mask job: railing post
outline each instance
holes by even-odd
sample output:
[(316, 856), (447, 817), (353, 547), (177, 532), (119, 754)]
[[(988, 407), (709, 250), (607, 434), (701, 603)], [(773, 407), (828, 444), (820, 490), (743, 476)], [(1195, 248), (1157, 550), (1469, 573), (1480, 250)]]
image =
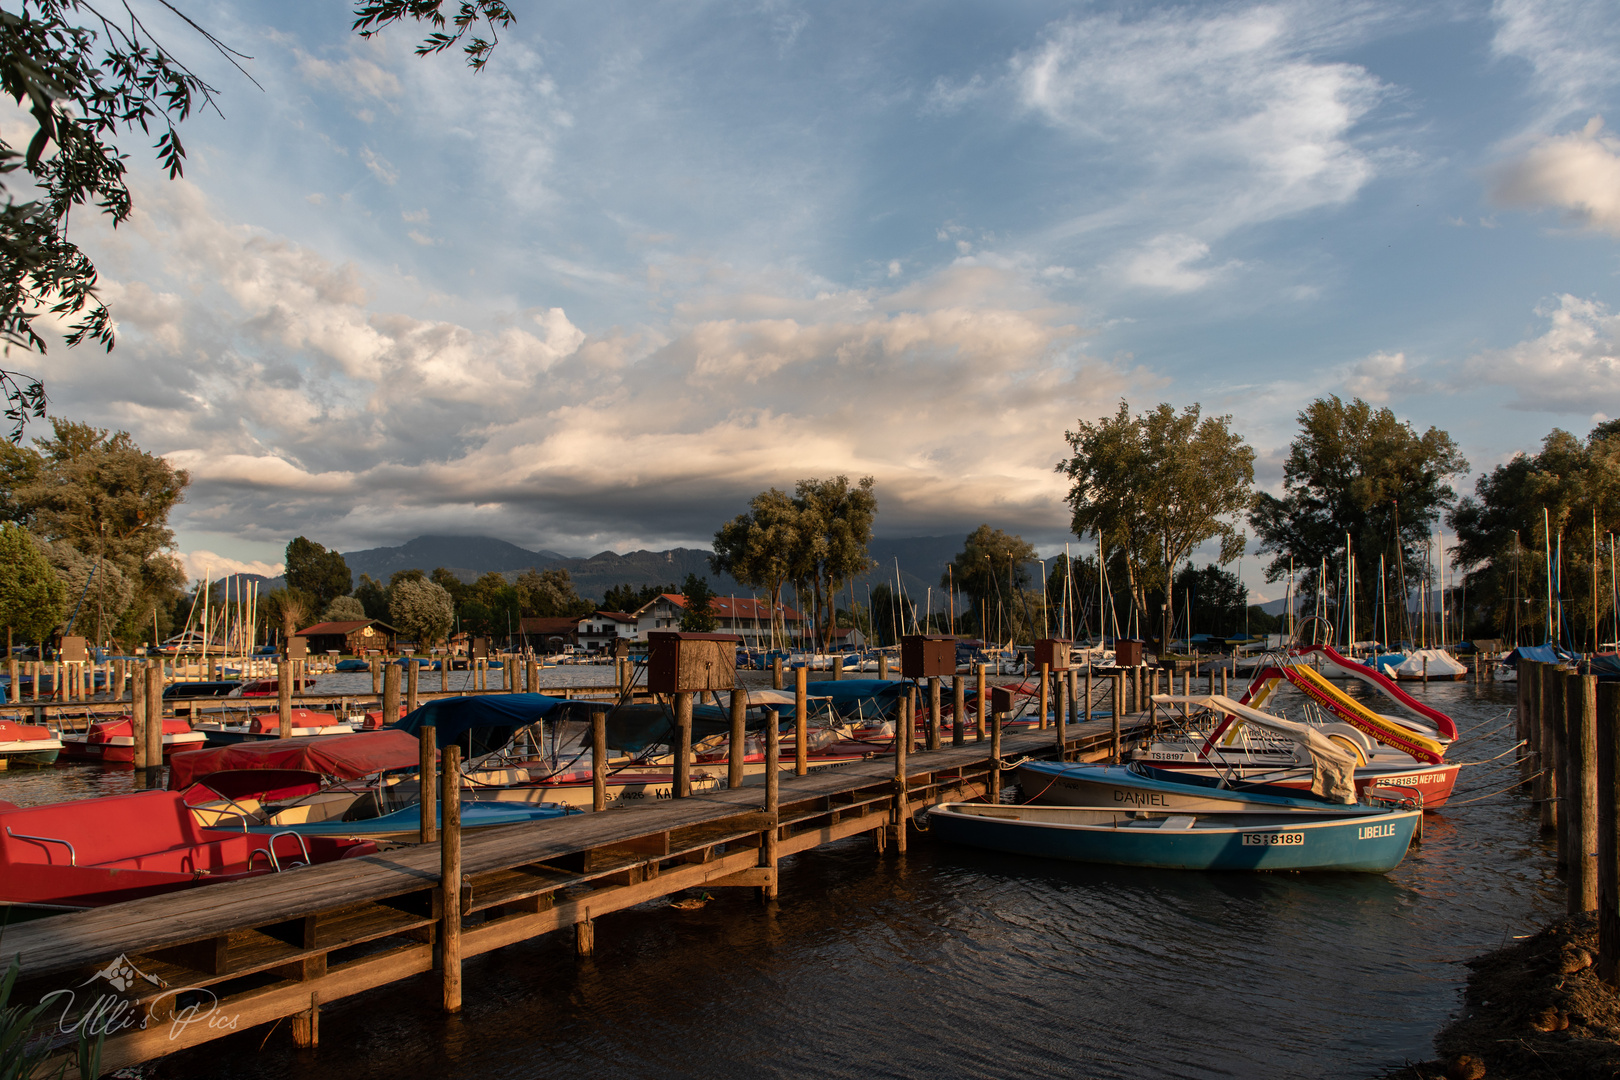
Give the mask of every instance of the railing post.
[(733, 688), (730, 698), (730, 731), (728, 753), (728, 789), (735, 789), (743, 786), (745, 773), (746, 733), (745, 727), (746, 716), (747, 692), (741, 688)]
[(458, 1013), (462, 1006), (461, 928), (461, 885), (462, 881), (459, 746), (452, 744), (443, 749), (442, 783), (441, 875), (443, 920), (441, 926), (441, 968), (444, 1010), (449, 1013)]
[(779, 831), (780, 723), (778, 710), (769, 708), (766, 712), (765, 755), (765, 780), (766, 798), (764, 810), (769, 819), (768, 829), (762, 832), (759, 865), (769, 870), (768, 883), (760, 887), (759, 897), (763, 901), (772, 901), (778, 897), (778, 857)]
[(608, 770), (608, 752), (606, 738), (606, 723), (608, 714), (607, 710), (593, 710), (591, 718), (593, 797), (593, 810), (598, 812), (606, 810), (606, 790)]
[(1596, 676), (1568, 675), (1566, 687), (1566, 739), (1567, 753), (1566, 782), (1566, 825), (1570, 847), (1567, 859), (1568, 910), (1571, 915), (1597, 909), (1597, 877), (1594, 859), (1598, 840), (1596, 814), (1597, 786), (1596, 772)]
[[(1595, 720), (1596, 738), (1598, 923), (1599, 929), (1598, 976), (1612, 986), (1620, 986), (1620, 683), (1605, 683), (1597, 685)], [(1522, 679), (1524, 664), (1521, 660), (1519, 673)]]
[(434, 725), (423, 725), (419, 730), (419, 842), (424, 844), (437, 841), (438, 832), (437, 789), (436, 779), (437, 763), (436, 729)]

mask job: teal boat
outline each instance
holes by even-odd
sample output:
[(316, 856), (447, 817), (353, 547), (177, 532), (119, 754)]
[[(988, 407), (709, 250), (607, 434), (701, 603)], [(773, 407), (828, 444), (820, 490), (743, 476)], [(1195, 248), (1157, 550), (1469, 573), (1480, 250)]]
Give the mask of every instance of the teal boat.
[[(249, 826), (245, 831), (255, 833), (291, 833), (307, 836), (321, 836), (376, 840), (410, 841), (419, 835), (421, 810), (419, 805), (411, 805), (380, 816), (350, 820), (330, 820), (299, 823)], [(461, 806), (461, 826), (463, 831), (557, 818), (582, 811), (562, 804), (477, 801), (462, 801)], [(442, 825), (443, 808), (441, 804), (436, 808), (438, 824)]]
[(1262, 812), (1177, 814), (1039, 805), (1012, 806), (970, 803), (943, 803), (928, 810), (929, 831), (946, 841), (990, 850), (1044, 858), (1139, 867), (1191, 870), (1389, 872), (1402, 862), (1422, 817), (1421, 809), (1402, 810), (1379, 807), (1348, 807), (1337, 813)]

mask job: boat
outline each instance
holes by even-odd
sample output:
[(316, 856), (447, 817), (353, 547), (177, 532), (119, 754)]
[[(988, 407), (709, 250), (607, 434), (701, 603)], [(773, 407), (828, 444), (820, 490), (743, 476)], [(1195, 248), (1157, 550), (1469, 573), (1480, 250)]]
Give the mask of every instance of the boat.
[[(113, 719), (93, 722), (85, 732), (64, 732), (60, 737), (62, 745), (61, 755), (62, 759), (95, 761), (117, 764), (132, 764), (134, 760), (133, 722), (131, 717), (124, 716)], [(193, 731), (186, 720), (178, 718), (164, 718), (162, 722), (162, 755), (167, 760), (174, 753), (201, 747), (208, 738), (205, 734)]]
[(1395, 679), (1402, 681), (1463, 681), (1466, 677), (1468, 668), (1443, 649), (1419, 649), (1410, 653), (1405, 660), (1393, 668)]
[(165, 688), (162, 696), (166, 700), (228, 697), (243, 684), (241, 680), (231, 679), (213, 681), (175, 682)]
[(1388, 873), (1400, 864), (1414, 837), (1423, 813), (1419, 808), (1347, 807), (1336, 813), (1187, 813), (1102, 809), (1041, 805), (1008, 805), (952, 802), (935, 805), (927, 811), (928, 830), (945, 841), (1007, 853), (1062, 860), (1164, 869), (1270, 871), (1349, 871)]
[(0, 904), (63, 910), (92, 907), (249, 877), (290, 871), (296, 867), (375, 853), (375, 844), (330, 837), (299, 837), (282, 830), (269, 835), (202, 827), (177, 791), (149, 791), (22, 808), (0, 802)]
[[(273, 678), (245, 682), (235, 689), (229, 692), (228, 697), (274, 697), (279, 695), (279, 680)], [(315, 684), (315, 680), (308, 678), (295, 678), (291, 693), (300, 694), (308, 693)]]
[[(375, 793), (369, 792), (356, 800), (342, 818), (291, 823), (277, 820), (272, 823), (246, 826), (250, 834), (276, 834), (291, 832), (304, 837), (333, 837), (395, 842), (413, 842), (419, 837), (421, 813), (418, 788), (412, 784), (408, 790), (398, 791), (397, 806), (384, 812), (386, 805), (372, 802)], [(548, 803), (483, 801), (463, 798), (460, 803), (460, 824), (463, 832), (481, 829), (557, 818), (582, 812), (577, 807)], [(442, 826), (443, 806), (436, 805), (436, 821)], [(385, 793), (397, 790), (384, 788)]]
[(63, 747), (62, 741), (46, 726), (26, 725), (7, 720), (0, 720), (0, 761), (4, 766), (17, 765), (45, 766), (55, 762)]
[[(219, 721), (202, 721), (195, 724), (192, 729), (204, 735), (209, 746), (241, 742), (280, 739), (280, 712), (254, 715), (238, 723)], [(355, 726), (332, 713), (301, 708), (291, 710), (290, 718), (292, 723), (290, 735), (294, 737), (333, 736), (354, 733)]]

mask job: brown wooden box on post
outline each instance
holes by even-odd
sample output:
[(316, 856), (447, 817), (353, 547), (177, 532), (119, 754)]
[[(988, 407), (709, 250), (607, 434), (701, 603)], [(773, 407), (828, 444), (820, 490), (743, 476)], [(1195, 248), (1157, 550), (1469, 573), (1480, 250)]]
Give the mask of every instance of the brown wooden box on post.
[(61, 638), (60, 655), (61, 661), (69, 663), (88, 662), (89, 656), (86, 637), (77, 635), (68, 635)]
[(287, 639), (287, 658), (292, 659), (301, 659), (308, 656), (308, 647), (306, 638), (300, 635), (293, 635)]
[(490, 652), (489, 638), (480, 636), (472, 638), (470, 646), (470, 657), (474, 659), (488, 659)]
[(1143, 641), (1139, 639), (1116, 639), (1115, 664), (1119, 667), (1135, 667), (1141, 665), (1143, 661)]
[(990, 691), (991, 711), (997, 714), (1015, 712), (1013, 693), (1011, 689), (1004, 687), (992, 687)]
[(648, 689), (651, 693), (667, 694), (713, 690), (729, 690), (735, 687), (736, 646), (743, 640), (735, 635), (682, 632), (649, 632)]
[(1071, 648), (1071, 641), (1067, 639), (1041, 639), (1034, 642), (1033, 653), (1033, 662), (1035, 666), (1046, 665), (1053, 671), (1065, 670), (1070, 666)]
[(948, 677), (956, 673), (956, 638), (948, 636), (928, 635), (907, 635), (902, 637), (901, 650), (901, 674), (904, 679), (918, 679), (934, 677)]
[(627, 658), (630, 653), (629, 647), (630, 643), (628, 639), (620, 638), (615, 640), (614, 644), (613, 655), (617, 658)]

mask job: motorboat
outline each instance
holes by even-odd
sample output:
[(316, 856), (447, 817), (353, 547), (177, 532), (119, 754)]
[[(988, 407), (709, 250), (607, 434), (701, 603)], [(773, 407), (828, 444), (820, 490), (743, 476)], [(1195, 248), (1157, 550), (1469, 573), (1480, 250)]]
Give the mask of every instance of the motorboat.
[(0, 759), (6, 766), (15, 765), (45, 766), (54, 763), (63, 748), (63, 743), (48, 727), (37, 725), (26, 725), (7, 720), (0, 720)]
[[(65, 732), (61, 734), (61, 759), (95, 761), (113, 764), (133, 764), (134, 757), (133, 719), (127, 715), (113, 719), (93, 722), (84, 732)], [(165, 760), (175, 753), (202, 747), (208, 737), (204, 734), (193, 730), (186, 720), (179, 718), (164, 718), (162, 722), (161, 750)]]
[[(204, 735), (209, 745), (223, 745), (231, 743), (280, 739), (280, 716), (278, 712), (253, 715), (237, 723), (217, 720), (196, 722), (192, 729)], [(292, 737), (330, 736), (351, 734), (356, 730), (356, 726), (333, 713), (297, 708), (290, 712)]]

